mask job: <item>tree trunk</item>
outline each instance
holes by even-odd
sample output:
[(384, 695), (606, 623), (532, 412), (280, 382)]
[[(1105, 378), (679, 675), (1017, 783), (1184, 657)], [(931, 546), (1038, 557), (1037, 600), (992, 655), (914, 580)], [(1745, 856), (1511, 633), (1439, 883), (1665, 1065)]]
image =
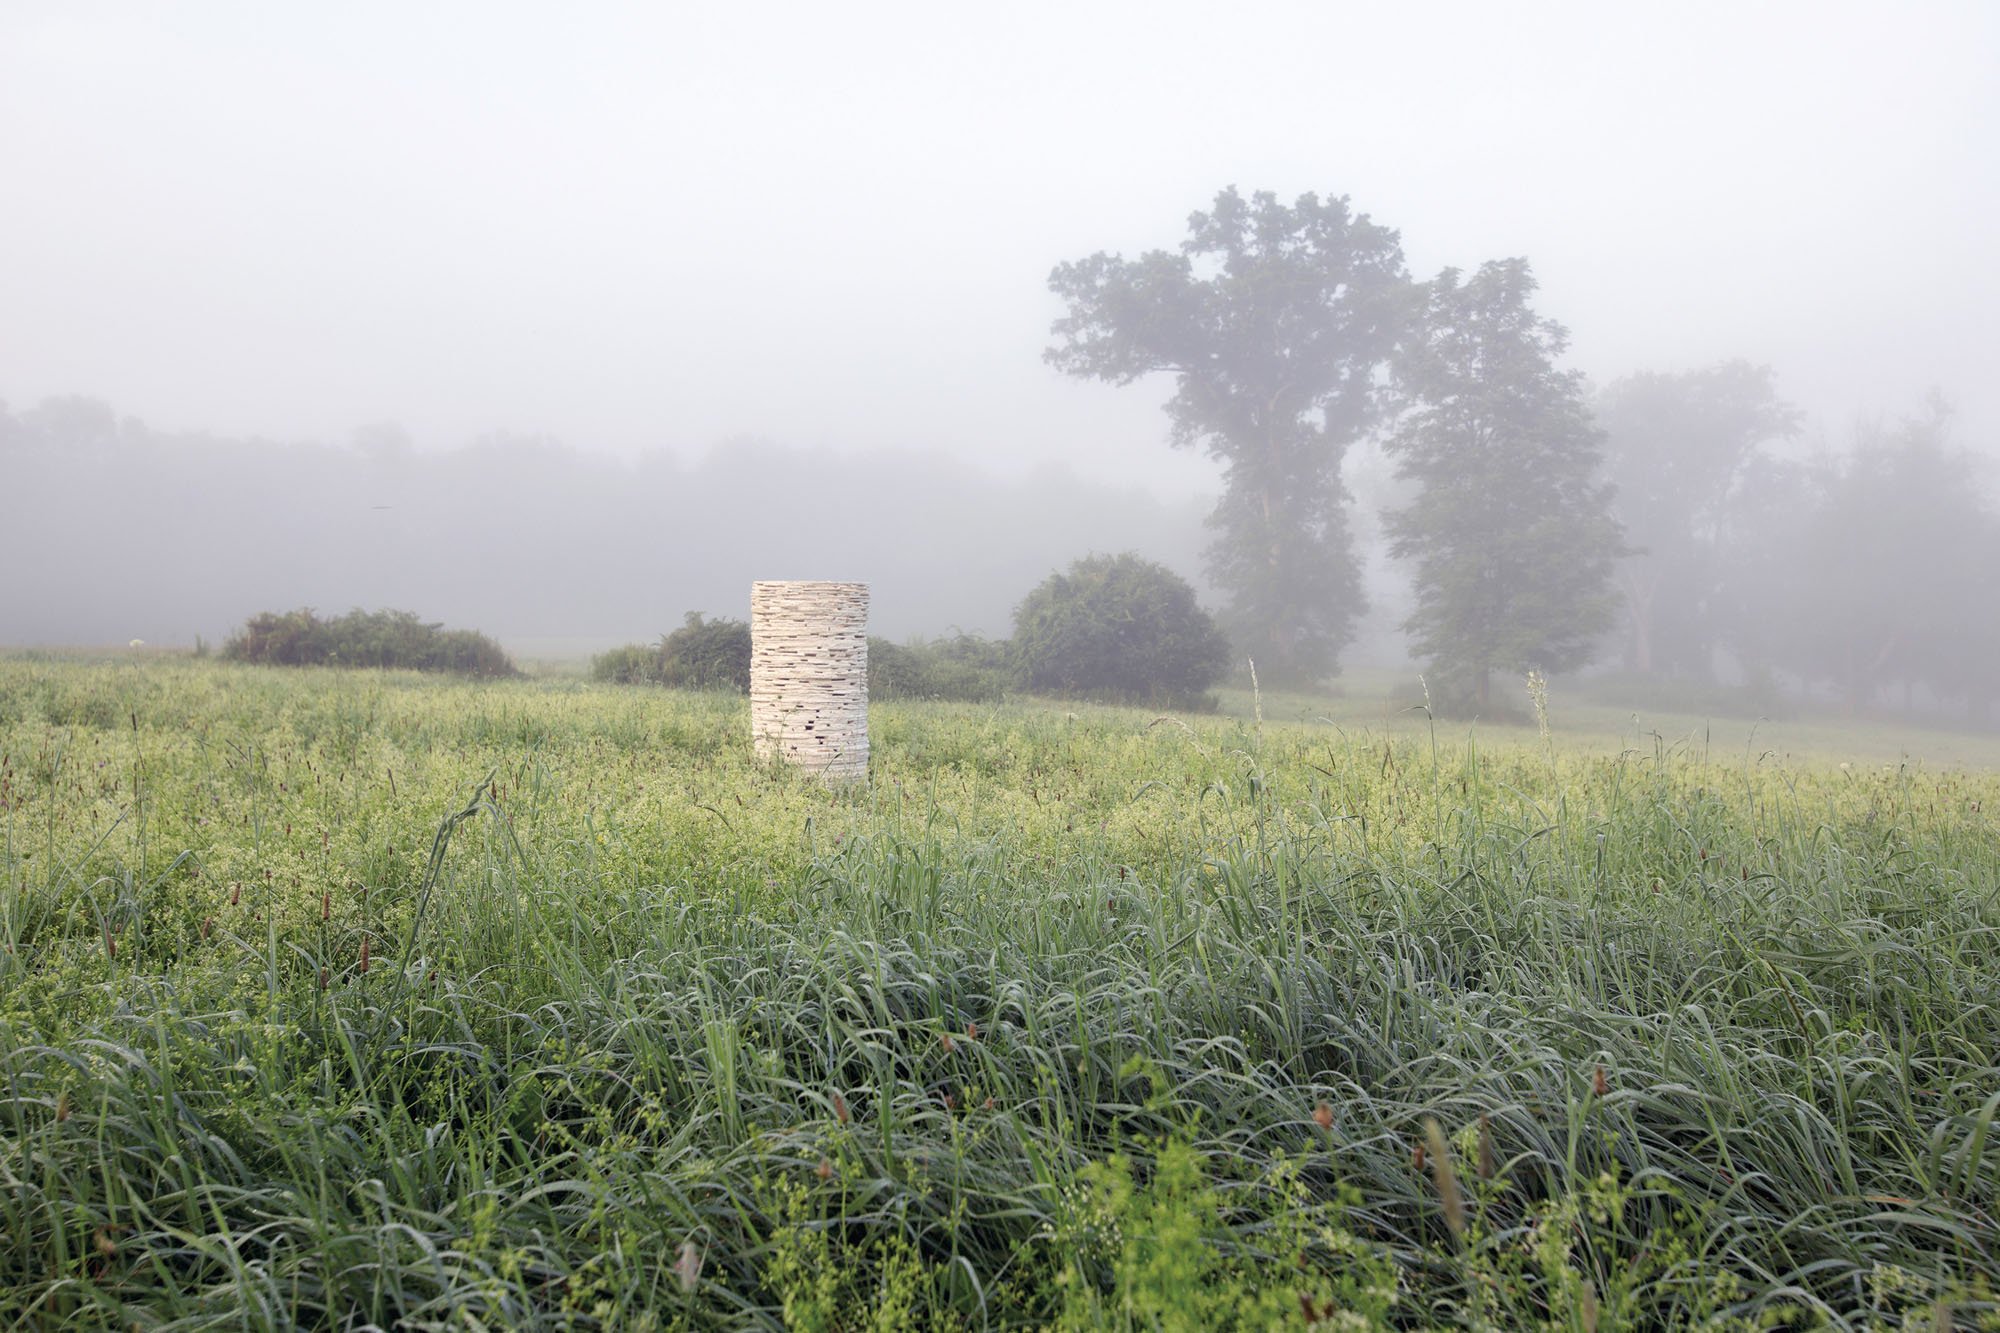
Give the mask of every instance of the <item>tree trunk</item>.
[(1625, 653), (1625, 663), (1628, 670), (1640, 674), (1650, 675), (1653, 671), (1653, 621), (1654, 581), (1629, 564), (1621, 571), (1619, 580), (1625, 593), (1630, 620), (1630, 624)]
[[(1259, 494), (1268, 545), (1267, 557), (1271, 601), (1281, 608), (1286, 596), (1281, 588), (1282, 544), (1276, 521), (1276, 506), (1271, 487), (1267, 484), (1260, 488)], [(1274, 680), (1290, 680), (1294, 673), (1294, 625), (1280, 611), (1278, 621), (1271, 626), (1270, 637), (1273, 658), (1271, 675)]]

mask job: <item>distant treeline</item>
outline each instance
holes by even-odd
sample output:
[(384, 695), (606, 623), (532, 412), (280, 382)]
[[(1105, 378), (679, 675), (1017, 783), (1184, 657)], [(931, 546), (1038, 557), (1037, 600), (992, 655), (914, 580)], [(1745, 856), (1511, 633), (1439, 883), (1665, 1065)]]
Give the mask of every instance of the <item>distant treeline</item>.
[(508, 655), (491, 638), (474, 630), (447, 630), (442, 624), (426, 622), (413, 612), (390, 610), (369, 612), (357, 608), (339, 616), (322, 617), (309, 607), (286, 612), (259, 612), (225, 642), (222, 655), (230, 660), (277, 666), (337, 666), (412, 670), (503, 678), (519, 674)]
[[(0, 404), (0, 530), (22, 576), (0, 582), (0, 643), (192, 642), (236, 632), (259, 607), (414, 606), (496, 636), (617, 640), (663, 631), (691, 605), (728, 617), (757, 577), (853, 577), (874, 584), (875, 628), (884, 638), (1004, 636), (1025, 590), (1084, 553), (1130, 550), (1187, 575), (1202, 565), (1201, 503), (1175, 505), (1053, 471), (1015, 482), (932, 456), (889, 453), (853, 458), (742, 441), (690, 467), (660, 453), (629, 462), (581, 453), (544, 438), (496, 435), (448, 452), (419, 451), (395, 428), (373, 429), (338, 447), (159, 433), (93, 399), (63, 397), (17, 413)], [(1590, 398), (1590, 428), (1625, 553), (1615, 564), (1615, 612), (1576, 658), (1617, 672), (1616, 697), (1701, 710), (1764, 708), (1807, 694), (1859, 708), (1912, 706), (1988, 722), (2000, 697), (2000, 623), (1989, 586), (2000, 555), (1990, 459), (1955, 440), (1942, 399), (1902, 420), (1861, 424), (1844, 440), (1807, 449), (1766, 368), (1731, 361), (1687, 373), (1631, 375)], [(1373, 607), (1364, 630), (1376, 662), (1395, 649), (1394, 625), (1449, 595), (1476, 624), (1487, 567), (1459, 528), (1458, 585), (1413, 597), (1407, 563), (1384, 558), (1411, 526), (1412, 477), (1390, 471), (1380, 454), (1359, 454), (1346, 476)], [(1509, 585), (1516, 603), (1537, 584), (1532, 568)], [(1559, 565), (1548, 562), (1546, 595), (1560, 598)]]
[(1986, 719), (2000, 693), (2000, 622), (1993, 591), (1994, 570), (2000, 570), (2000, 512), (1992, 500), (1990, 460), (1952, 440), (1950, 410), (1940, 397), (1901, 421), (1863, 423), (1838, 448), (1798, 449), (1794, 414), (1771, 393), (1768, 372), (1739, 362), (1693, 372), (1634, 376), (1612, 384), (1596, 403), (1616, 512), (1634, 552), (1620, 564), (1622, 663), (1635, 676), (1700, 683), (1724, 674), (1762, 692), (1805, 687), (1855, 707), (1919, 704)]
[(193, 643), (197, 634), (217, 642), (262, 608), (407, 607), (508, 640), (559, 637), (610, 642), (666, 631), (689, 606), (745, 612), (754, 578), (834, 577), (873, 585), (873, 628), (887, 636), (1004, 632), (1020, 595), (1062, 563), (1091, 552), (1132, 549), (1188, 574), (1199, 566), (1201, 504), (1168, 505), (1145, 491), (1092, 484), (1060, 469), (1011, 480), (932, 456), (896, 452), (850, 457), (745, 440), (688, 465), (663, 452), (628, 461), (581, 452), (545, 438), (498, 434), (450, 451), (418, 450), (395, 428), (362, 431), (347, 445), (301, 444), (160, 433), (92, 398), (63, 398), (13, 412), (0, 405), (0, 531), (19, 576), (0, 582), (0, 643)]
[[(1310, 685), (1335, 673), (1371, 602), (1398, 601), (1408, 654), (1424, 666), (1427, 698), (1450, 710), (1491, 715), (1495, 679), (1577, 671), (1604, 661), (1620, 636), (1630, 677), (1647, 686), (1726, 675), (1767, 698), (1781, 682), (1865, 705), (1885, 697), (1990, 712), (2000, 631), (1988, 584), (2000, 560), (2000, 523), (1973, 454), (1953, 444), (1941, 399), (1916, 418), (1860, 430), (1848, 449), (1805, 458), (1796, 448), (1797, 414), (1777, 397), (1769, 369), (1734, 360), (1686, 373), (1633, 375), (1594, 395), (1581, 372), (1563, 367), (1569, 331), (1536, 308), (1533, 267), (1519, 255), (1420, 278), (1407, 269), (1397, 232), (1340, 197), (1244, 195), (1231, 185), (1190, 216), (1181, 246), (1134, 256), (1104, 250), (1055, 266), (1047, 285), (1064, 304), (1044, 360), (1063, 373), (1116, 386), (1168, 379), (1167, 438), (1223, 465), (1204, 564), (1237, 653), (1255, 657), (1267, 680)], [(1383, 551), (1394, 561), (1388, 600), (1366, 584)], [(1350, 466), (1350, 450), (1372, 447), (1378, 466)]]

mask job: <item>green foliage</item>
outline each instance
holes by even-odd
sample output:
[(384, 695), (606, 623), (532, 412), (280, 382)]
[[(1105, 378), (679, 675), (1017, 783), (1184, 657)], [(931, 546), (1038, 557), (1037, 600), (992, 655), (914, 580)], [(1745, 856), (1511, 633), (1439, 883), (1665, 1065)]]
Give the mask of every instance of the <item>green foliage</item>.
[(1252, 1241), (1230, 1227), (1224, 1197), (1207, 1178), (1204, 1154), (1179, 1135), (1168, 1135), (1144, 1147), (1139, 1162), (1123, 1150), (1085, 1167), (1057, 1215), (1051, 1238), (1060, 1265), (1053, 1280), (1062, 1302), (1054, 1327), (1064, 1332), (1107, 1329), (1187, 1333), (1303, 1327), (1339, 1318), (1345, 1328), (1388, 1329), (1399, 1286), (1395, 1263), (1386, 1249), (1361, 1242), (1346, 1227), (1344, 1213), (1355, 1193), (1340, 1190), (1332, 1207), (1322, 1207), (1298, 1183), (1297, 1164), (1279, 1159), (1262, 1185), (1277, 1205), (1269, 1224)]
[(1074, 562), (1066, 573), (1056, 573), (1032, 590), (1015, 611), (1013, 640), (1029, 689), (1099, 699), (1194, 707), (1225, 670), (1230, 656), (1228, 642), (1196, 601), (1192, 586), (1167, 568), (1127, 553), (1115, 556), (1091, 556)]
[(1375, 372), (1387, 359), (1405, 323), (1408, 283), (1397, 233), (1350, 212), (1347, 199), (1304, 194), (1289, 208), (1268, 192), (1244, 200), (1232, 186), (1218, 193), (1211, 211), (1193, 213), (1180, 252), (1148, 251), (1134, 261), (1102, 252), (1055, 268), (1048, 283), (1069, 309), (1051, 330), (1062, 340), (1045, 357), (1063, 372), (1123, 385), (1156, 371), (1174, 375), (1176, 390), (1167, 407), (1175, 446), (1201, 448), (1225, 465), (1225, 493), (1211, 517), (1210, 575), (1228, 594), (1230, 631), (1272, 682), (1304, 683), (1330, 675), (1364, 605), (1339, 472), (1346, 450), (1376, 418)]
[(658, 645), (627, 644), (593, 656), (590, 665), (590, 677), (595, 681), (625, 685), (656, 684), (660, 681), (660, 650)]
[(700, 612), (688, 612), (682, 626), (667, 634), (661, 642), (659, 665), (660, 682), (671, 687), (693, 689), (726, 689), (748, 692), (750, 676), (751, 634), (748, 622), (730, 618), (705, 619)]
[(688, 612), (681, 627), (663, 636), (656, 646), (629, 644), (592, 657), (591, 678), (608, 683), (661, 685), (681, 689), (721, 689), (747, 693), (750, 679), (751, 635), (748, 622), (730, 618), (706, 619), (701, 612)]
[(931, 700), (965, 702), (998, 702), (1016, 682), (1011, 645), (961, 633), (951, 638), (915, 639), (903, 644), (871, 636), (868, 651), (868, 689), (871, 700)]
[[(865, 1330), (869, 1333), (916, 1333), (956, 1322), (942, 1297), (940, 1275), (902, 1231), (885, 1228), (848, 1228), (839, 1212), (825, 1217), (819, 1208), (845, 1202), (840, 1196), (816, 1198), (801, 1180), (757, 1180), (756, 1191), (762, 1211), (776, 1222), (762, 1276), (777, 1299), (785, 1328), (803, 1333), (843, 1333), (847, 1330)], [(857, 1182), (844, 1178), (840, 1183), (849, 1189)]]
[(321, 620), (310, 607), (282, 613), (264, 612), (251, 617), (223, 646), (222, 655), (227, 660), (268, 665), (391, 668), (491, 677), (518, 675), (511, 660), (493, 639), (471, 630), (445, 630), (440, 623), (425, 623), (413, 612), (391, 610), (364, 612), (358, 608), (336, 618)]
[(1614, 562), (1626, 552), (1609, 509), (1611, 489), (1600, 480), (1600, 435), (1590, 421), (1581, 374), (1554, 368), (1567, 339), (1562, 327), (1534, 314), (1528, 302), (1537, 286), (1524, 260), (1487, 263), (1468, 280), (1449, 269), (1424, 287), (1426, 318), (1399, 354), (1395, 379), (1409, 407), (1385, 447), (1397, 463), (1397, 476), (1419, 486), (1412, 502), (1387, 516), (1392, 555), (1412, 561), (1417, 608), (1406, 623), (1414, 653), (1427, 662), (1436, 698), (1446, 709), (1488, 707), (1492, 671), (1568, 670), (1588, 662), (1617, 605), (1611, 582)]
[(1569, 1329), (1980, 1327), (1995, 1320), (1993, 1182), (2000, 1179), (2000, 776), (1779, 760), (1672, 745), (1584, 749), (1481, 731), (1471, 744), (1406, 729), (1196, 716), (1173, 728), (1121, 709), (878, 704), (871, 784), (838, 790), (758, 762), (728, 694), (655, 695), (573, 682), (258, 671), (229, 662), (125, 655), (94, 664), (0, 655), (0, 1327), (568, 1328), (1221, 1326)]

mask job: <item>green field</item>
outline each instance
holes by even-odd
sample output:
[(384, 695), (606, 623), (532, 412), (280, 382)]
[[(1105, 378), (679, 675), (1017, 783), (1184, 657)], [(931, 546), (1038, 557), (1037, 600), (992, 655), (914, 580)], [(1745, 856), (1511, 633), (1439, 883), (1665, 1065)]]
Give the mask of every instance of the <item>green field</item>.
[(401, 674), (258, 670), (163, 656), (94, 663), (12, 656), (0, 673), (0, 1328), (1306, 1327), (2000, 1327), (2000, 782), (1978, 741), (1930, 754), (1915, 733), (1636, 717), (1555, 704), (1555, 731), (1436, 724), (1384, 697), (1249, 699), (1205, 719), (1055, 704), (877, 706), (872, 783), (833, 791), (753, 759), (743, 700), (542, 679), (472, 686)]

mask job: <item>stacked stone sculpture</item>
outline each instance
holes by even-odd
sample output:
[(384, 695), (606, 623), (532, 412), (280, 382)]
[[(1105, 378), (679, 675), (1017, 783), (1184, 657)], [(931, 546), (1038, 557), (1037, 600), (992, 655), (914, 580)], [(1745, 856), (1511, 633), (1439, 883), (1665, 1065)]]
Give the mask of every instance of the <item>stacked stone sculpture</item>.
[(869, 592), (866, 584), (822, 581), (756, 581), (751, 590), (752, 651), (750, 689), (753, 738), (759, 756), (783, 760), (829, 780), (864, 781), (868, 770), (867, 680), (867, 619)]

